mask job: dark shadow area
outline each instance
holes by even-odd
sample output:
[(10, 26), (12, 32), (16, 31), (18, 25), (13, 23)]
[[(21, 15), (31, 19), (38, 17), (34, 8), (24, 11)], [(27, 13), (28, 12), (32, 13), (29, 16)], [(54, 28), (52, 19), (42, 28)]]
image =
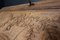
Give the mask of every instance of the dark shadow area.
[[(0, 9), (3, 7), (11, 6), (16, 5), (24, 4), (29, 3), (29, 0), (0, 0)], [(40, 1), (42, 0), (31, 0), (31, 2), (35, 2)]]
[(0, 9), (5, 6), (4, 3), (5, 5), (4, 1), (5, 0), (0, 0)]

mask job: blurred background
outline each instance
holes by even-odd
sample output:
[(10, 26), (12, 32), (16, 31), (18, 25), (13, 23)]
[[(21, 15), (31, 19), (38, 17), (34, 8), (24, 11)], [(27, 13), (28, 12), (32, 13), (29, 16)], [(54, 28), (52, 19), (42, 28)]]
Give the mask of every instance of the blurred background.
[[(0, 8), (8, 6), (16, 5), (28, 3), (29, 0), (0, 0)], [(42, 1), (40, 0), (30, 0), (33, 2)]]

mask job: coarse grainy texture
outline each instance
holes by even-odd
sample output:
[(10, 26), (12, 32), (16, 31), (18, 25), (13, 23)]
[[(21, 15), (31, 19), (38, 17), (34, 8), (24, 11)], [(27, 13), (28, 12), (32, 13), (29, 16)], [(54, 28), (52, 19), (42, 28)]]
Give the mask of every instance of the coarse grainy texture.
[(16, 12), (18, 11), (12, 12), (14, 11), (10, 12), (1, 12), (0, 15), (0, 40), (60, 40), (60, 13), (58, 12), (47, 12), (33, 11), (23, 11), (25, 12), (22, 11), (18, 12), (20, 11)]
[(59, 0), (55, 1), (54, 0), (52, 1), (48, 1), (38, 2), (34, 4), (36, 5), (29, 7), (28, 4), (14, 6), (8, 7), (6, 7), (0, 10), (0, 40), (60, 40), (60, 1)]

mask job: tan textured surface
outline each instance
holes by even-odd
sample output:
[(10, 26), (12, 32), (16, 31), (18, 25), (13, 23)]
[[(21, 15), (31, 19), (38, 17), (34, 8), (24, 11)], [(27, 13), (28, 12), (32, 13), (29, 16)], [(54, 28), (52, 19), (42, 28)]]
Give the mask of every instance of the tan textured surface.
[[(29, 8), (29, 7), (27, 8), (27, 6), (23, 5), (22, 6), (19, 6), (19, 5), (18, 6), (7, 7), (0, 10), (0, 40), (60, 40), (60, 9), (58, 9), (58, 8), (60, 8), (60, 6), (59, 7), (60, 3), (59, 2), (56, 2), (54, 4), (50, 4), (50, 3), (49, 4), (47, 3), (47, 4), (42, 3), (45, 5), (41, 5), (42, 8), (43, 8), (43, 9), (39, 9), (38, 11), (37, 8), (39, 8), (40, 6), (38, 6), (36, 5)], [(51, 8), (51, 9), (46, 9), (46, 8), (44, 9), (45, 6), (47, 6), (48, 8)], [(36, 8), (36, 9), (32, 10), (33, 8)], [(39, 3), (37, 3), (39, 5)], [(24, 8), (24, 6), (26, 7)], [(56, 5), (55, 4), (56, 4)], [(43, 7), (42, 6), (43, 6)], [(57, 9), (56, 8), (57, 8)], [(22, 9), (22, 10), (21, 10)], [(31, 10), (30, 10), (31, 9)]]
[[(51, 40), (60, 40), (60, 29), (59, 31), (60, 27), (60, 12), (47, 12), (33, 11), (23, 11), (25, 12), (21, 11), (19, 12), (4, 12), (0, 13), (0, 40), (49, 40), (45, 38), (47, 38), (47, 37)], [(48, 37), (51, 36), (53, 38)], [(54, 38), (55, 36), (56, 38), (57, 39)], [(49, 33), (48, 34), (48, 32), (49, 32)], [(50, 32), (50, 35), (49, 34)]]

